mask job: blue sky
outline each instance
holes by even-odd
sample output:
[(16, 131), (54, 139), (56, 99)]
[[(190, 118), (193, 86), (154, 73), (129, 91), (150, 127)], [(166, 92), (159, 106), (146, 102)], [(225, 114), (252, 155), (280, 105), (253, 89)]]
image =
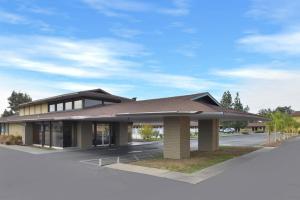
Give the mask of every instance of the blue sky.
[(239, 91), (243, 102), (249, 105), (252, 112), (268, 107), (273, 108), (280, 105), (290, 105), (295, 109), (300, 109), (300, 65), (300, 2), (291, 0), (248, 0), (240, 1), (230, 0), (226, 1), (212, 0), (100, 0), (44, 1), (32, 0), (23, 1), (11, 0), (0, 0), (0, 92), (0, 111), (7, 106), (6, 99), (13, 90), (27, 92), (35, 99), (68, 92), (94, 88), (102, 88), (115, 94), (142, 99), (177, 95), (209, 91), (219, 99), (225, 90)]

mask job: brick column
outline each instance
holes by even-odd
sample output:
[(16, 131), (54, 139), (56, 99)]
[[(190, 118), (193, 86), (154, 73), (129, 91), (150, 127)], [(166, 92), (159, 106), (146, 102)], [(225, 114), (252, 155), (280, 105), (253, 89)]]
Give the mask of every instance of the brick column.
[(167, 117), (165, 118), (164, 119), (164, 158), (176, 159), (180, 159), (189, 158), (190, 156), (190, 119), (187, 117)]
[(212, 120), (199, 120), (198, 123), (198, 150), (201, 151), (214, 151), (218, 149), (219, 145), (219, 120), (215, 119), (210, 119)]

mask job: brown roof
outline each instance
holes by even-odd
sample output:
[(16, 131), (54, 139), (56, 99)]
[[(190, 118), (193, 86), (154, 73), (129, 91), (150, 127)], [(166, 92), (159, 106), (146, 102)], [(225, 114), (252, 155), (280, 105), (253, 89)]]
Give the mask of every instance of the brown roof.
[(114, 95), (111, 94), (101, 89), (93, 89), (95, 90), (90, 90), (82, 91), (71, 93), (60, 95), (52, 97), (41, 99), (26, 103), (20, 105), (19, 107), (23, 107), (26, 106), (39, 104), (44, 103), (61, 101), (79, 98), (85, 98), (100, 99), (107, 100), (118, 103), (125, 101), (132, 101), (132, 99), (127, 98)]
[(300, 111), (296, 111), (291, 114), (293, 116), (300, 116)]
[(263, 122), (249, 122), (247, 126), (248, 127), (264, 127), (267, 125)]
[(245, 117), (264, 120), (260, 116), (248, 113), (225, 109), (219, 106), (207, 102), (207, 100), (203, 101), (203, 97), (211, 96), (209, 93), (199, 93), (190, 95), (172, 97), (137, 101), (130, 101), (103, 106), (70, 111), (56, 112), (37, 115), (23, 116), (14, 116), (7, 118), (1, 118), (0, 122), (19, 121), (32, 121), (55, 120), (74, 120), (95, 119), (99, 120), (104, 119), (116, 120), (118, 118), (128, 118), (154, 116), (160, 116), (158, 115), (171, 116), (177, 115), (194, 116), (213, 115), (233, 117)]

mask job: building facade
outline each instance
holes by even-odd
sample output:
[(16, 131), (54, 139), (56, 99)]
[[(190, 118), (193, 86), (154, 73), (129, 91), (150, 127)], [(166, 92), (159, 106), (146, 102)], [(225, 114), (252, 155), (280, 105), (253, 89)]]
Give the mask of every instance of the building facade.
[(132, 99), (113, 95), (101, 89), (96, 89), (57, 96), (39, 100), (20, 105), (18, 114), (13, 116), (0, 118), (0, 131), (1, 135), (18, 135), (22, 136), (23, 143), (27, 145), (34, 145), (46, 147), (61, 148), (73, 147), (88, 148), (95, 146), (126, 145), (131, 141), (133, 123), (150, 122), (160, 122), (164, 128), (164, 157), (169, 158), (179, 159), (189, 157), (190, 144), (189, 146), (190, 127), (191, 121), (198, 124), (198, 128), (199, 150), (216, 150), (218, 147), (218, 138), (219, 120), (261, 120), (261, 117), (253, 114), (231, 110), (223, 109), (215, 99), (208, 93), (201, 93), (189, 95), (139, 101)]

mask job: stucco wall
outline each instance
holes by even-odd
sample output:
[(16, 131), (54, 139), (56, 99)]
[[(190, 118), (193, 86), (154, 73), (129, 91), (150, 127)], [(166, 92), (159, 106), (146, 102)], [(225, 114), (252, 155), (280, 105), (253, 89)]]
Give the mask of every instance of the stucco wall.
[(20, 116), (29, 115), (40, 114), (49, 112), (48, 111), (48, 104), (37, 104), (39, 105), (27, 106), (25, 107), (20, 109)]
[(23, 139), (25, 136), (25, 127), (23, 123), (11, 123), (13, 124), (9, 124), (9, 135), (20, 136), (22, 136)]

